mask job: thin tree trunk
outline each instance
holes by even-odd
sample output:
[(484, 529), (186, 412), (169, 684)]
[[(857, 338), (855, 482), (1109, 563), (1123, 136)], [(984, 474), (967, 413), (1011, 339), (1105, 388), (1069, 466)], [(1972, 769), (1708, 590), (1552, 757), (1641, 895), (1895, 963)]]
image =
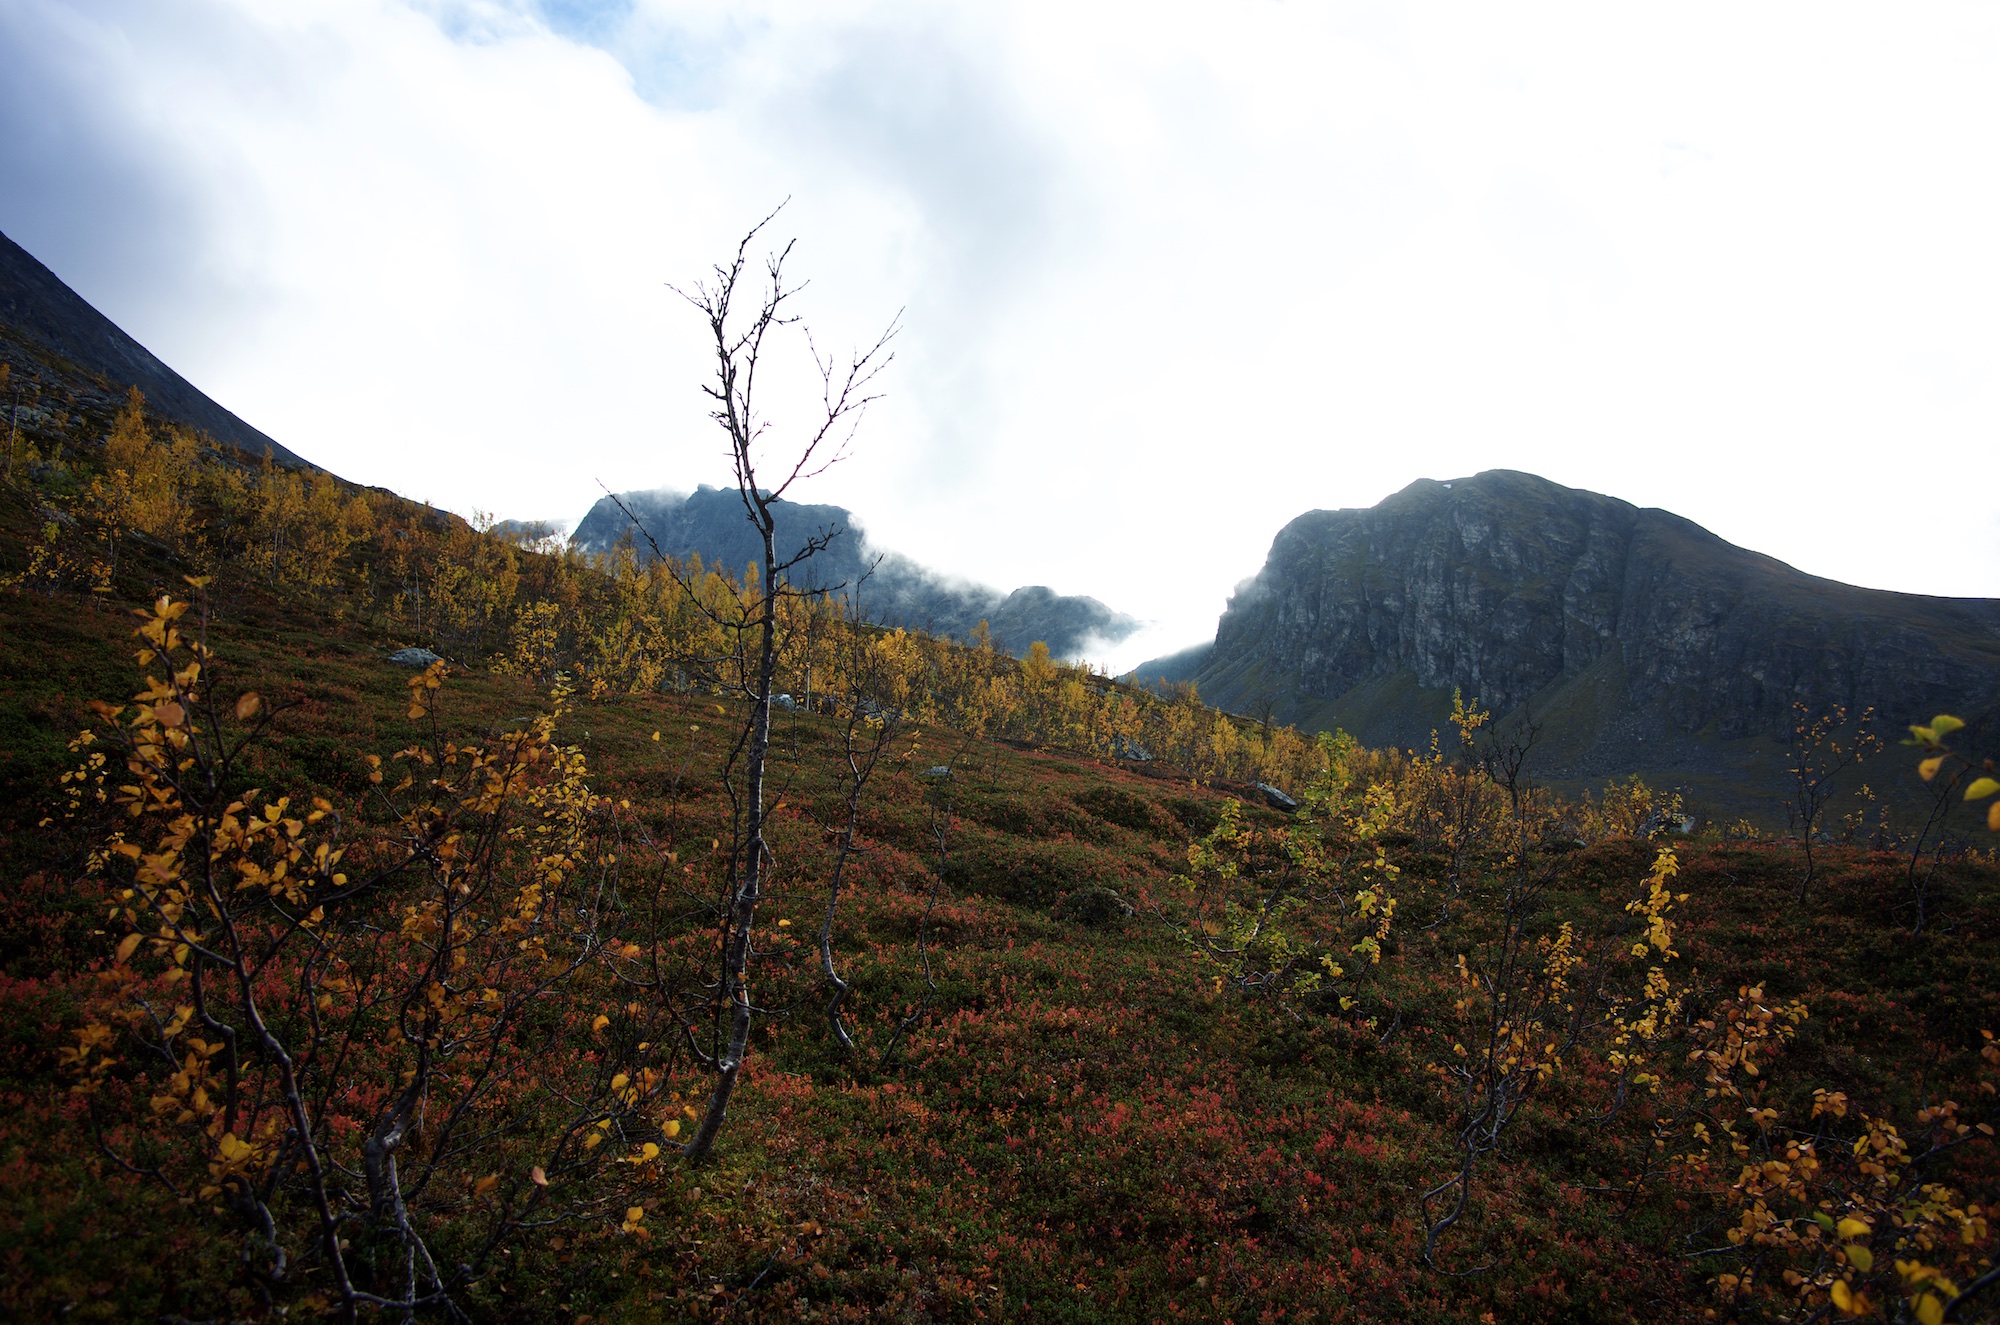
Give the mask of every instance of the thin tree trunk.
[(745, 761), (745, 842), (736, 866), (727, 920), (722, 973), (722, 995), (729, 1009), (729, 1036), (704, 1115), (684, 1154), (691, 1164), (705, 1160), (720, 1129), (747, 1051), (753, 1016), (748, 972), (756, 907), (761, 900), (762, 867), (766, 850), (763, 834), (763, 779), (769, 744), (771, 695), (776, 669), (776, 598), (778, 590), (774, 541), (774, 520), (761, 498), (755, 500), (764, 554), (762, 573), (763, 598), (757, 623), (758, 657), (750, 735)]

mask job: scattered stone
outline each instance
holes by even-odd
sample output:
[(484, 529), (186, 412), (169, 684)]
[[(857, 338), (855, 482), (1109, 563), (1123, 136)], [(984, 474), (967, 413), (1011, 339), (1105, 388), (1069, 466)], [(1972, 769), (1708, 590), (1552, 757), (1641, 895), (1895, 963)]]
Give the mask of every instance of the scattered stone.
[(771, 703), (774, 708), (784, 711), (794, 711), (797, 706), (792, 696), (788, 693), (780, 693), (772, 697)]
[(938, 765), (930, 767), (922, 775), (927, 778), (940, 779), (950, 777), (952, 771), (949, 766)]
[(1113, 744), (1113, 753), (1116, 758), (1133, 762), (1150, 762), (1152, 758), (1149, 751), (1142, 745), (1125, 737), (1117, 737)]
[(1640, 825), (1640, 836), (1649, 837), (1665, 834), (1689, 836), (1694, 833), (1697, 824), (1696, 815), (1684, 813), (1672, 814), (1661, 811), (1654, 811)]
[(416, 647), (407, 647), (388, 655), (387, 661), (391, 664), (416, 668), (426, 668), (434, 663), (443, 661), (441, 656), (427, 649)]
[(1255, 789), (1262, 794), (1272, 807), (1285, 812), (1293, 812), (1300, 808), (1300, 803), (1286, 793), (1272, 785), (1263, 783), (1255, 783)]

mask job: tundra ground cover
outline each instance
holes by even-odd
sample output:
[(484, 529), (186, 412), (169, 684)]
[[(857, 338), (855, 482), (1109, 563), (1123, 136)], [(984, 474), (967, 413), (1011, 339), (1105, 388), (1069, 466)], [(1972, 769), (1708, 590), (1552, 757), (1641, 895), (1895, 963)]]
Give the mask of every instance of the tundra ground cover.
[[(655, 931), (617, 929), (578, 976), (581, 1017), (541, 1059), (510, 1059), (497, 1095), (515, 1110), (486, 1147), (453, 1152), (417, 1204), (469, 1272), (454, 1279), (455, 1307), (478, 1319), (1502, 1320), (1927, 1318), (1990, 1270), (2000, 1165), (1992, 1138), (2000, 998), (1992, 957), (2000, 875), (1983, 855), (1938, 859), (1925, 924), (1913, 933), (1905, 852), (1818, 847), (1812, 894), (1799, 901), (1800, 852), (1776, 840), (1648, 840), (1655, 793), (1624, 783), (1585, 808), (1524, 794), (1462, 759), (1327, 747), (1317, 780), (1298, 751), (1257, 764), (1260, 734), (1180, 700), (1163, 718), (1209, 736), (1183, 766), (1115, 762), (1084, 678), (1037, 658), (1020, 667), (906, 636), (879, 636), (898, 655), (1006, 683), (983, 709), (995, 738), (920, 714), (897, 732), (859, 810), (859, 844), (832, 928), (855, 1051), (828, 1027), (815, 945), (842, 796), (843, 721), (800, 704), (779, 720), (773, 753), (775, 874), (754, 981), (766, 1015), (713, 1161), (686, 1168), (633, 1133), (586, 1148), (599, 1105), (563, 1150), (563, 1118), (534, 1094), (569, 1072), (611, 1085), (651, 1015), (625, 951)], [(273, 570), (201, 566), (160, 535), (130, 541), (106, 584), (34, 581), (35, 556), (90, 531), (40, 520), (48, 491), (8, 488), (0, 611), (0, 785), (0, 1304), (25, 1317), (240, 1319), (332, 1309), (326, 1269), (304, 1253), (281, 1283), (214, 1181), (172, 1190), (120, 1164), (200, 1171), (235, 1154), (183, 1107), (155, 1109), (175, 1073), (85, 1039), (121, 969), (164, 980), (173, 954), (124, 948), (127, 879), (89, 861), (123, 819), (74, 735), (110, 732), (90, 701), (124, 704), (144, 686), (132, 611), (211, 568), (213, 672), (258, 695), (273, 724), (243, 754), (240, 784), (305, 807), (316, 797), (365, 826), (375, 773), (410, 748), (485, 749), (551, 713), (554, 673), (583, 664), (549, 744), (581, 757), (597, 826), (616, 827), (620, 895), (698, 898), (710, 890), (731, 817), (719, 774), (741, 711), (697, 683), (664, 685), (639, 645), (613, 669), (601, 618), (545, 612), (634, 582), (474, 540), (425, 585), (498, 583), (478, 559), (554, 582), (421, 705), (385, 653), (413, 638), (415, 604), (366, 597), (405, 526), (355, 534), (338, 589)], [(1281, 775), (1307, 808), (1286, 816), (1231, 773)], [(341, 1081), (403, 1070), (384, 1044), (361, 1039)], [(1461, 1174), (1462, 1214), (1442, 1231), (1421, 1198)], [(663, 949), (700, 961), (700, 909), (691, 900)], [(680, 1057), (660, 1062), (651, 1107), (698, 1080)], [(426, 895), (398, 880), (378, 900), (399, 916)], [(380, 1117), (383, 1099), (367, 1095), (327, 1133)], [(560, 1222), (515, 1219), (525, 1202), (561, 1200)], [(1991, 1319), (1992, 1293), (1962, 1303), (1954, 1319)], [(392, 838), (356, 839), (357, 862)]]
[[(473, 1314), (523, 1319), (760, 1317), (1034, 1319), (1472, 1319), (1701, 1319), (1730, 1310), (1715, 1288), (1732, 1219), (1729, 1182), (1675, 1176), (1652, 1131), (1678, 1104), (1598, 1123), (1611, 1097), (1607, 1067), (1585, 1060), (1530, 1107), (1480, 1186), (1452, 1255), (1487, 1272), (1455, 1279), (1422, 1270), (1417, 1188), (1448, 1163), (1450, 1110), (1430, 1073), (1455, 990), (1443, 974), (1482, 923), (1473, 914), (1442, 918), (1447, 852), (1404, 843), (1407, 923), (1390, 940), (1364, 1018), (1310, 1009), (1296, 1020), (1210, 982), (1147, 911), (1086, 926), (1056, 917), (1065, 893), (1106, 885), (1137, 901), (1164, 887), (1230, 792), (920, 729), (868, 808), (865, 859), (839, 926), (860, 1034), (880, 1042), (921, 991), (914, 949), (931, 888), (932, 751), (952, 746), (960, 797), (946, 845), (949, 892), (925, 929), (939, 998), (894, 1065), (859, 1071), (823, 1029), (805, 957), (775, 951), (760, 978), (775, 1008), (717, 1164), (662, 1172), (643, 1202), (652, 1239), (638, 1242), (615, 1220), (514, 1245), (470, 1290)], [(1996, 876), (1981, 862), (1954, 869), (1954, 925), (1918, 944), (1883, 914), (1902, 862), (1890, 853), (1837, 853), (1812, 908), (1793, 905), (1797, 863), (1784, 846), (1714, 842), (1681, 849), (1677, 946), (1704, 1007), (1751, 985), (1814, 1010), (1771, 1064), (1757, 1107), (1809, 1108), (1814, 1088), (1905, 1118), (1951, 1094), (1967, 1111), (1991, 1106), (1957, 1088), (2000, 1007), (1989, 962)], [(0, 1216), (13, 1310), (118, 1318), (154, 1313), (213, 1314), (243, 1290), (232, 1240), (208, 1220), (102, 1159), (56, 1066), (82, 991), (110, 954), (92, 884), (64, 867), (75, 843), (18, 813), (8, 825), (6, 1173)], [(275, 634), (231, 664), (268, 669), (261, 690), (275, 706), (298, 694), (259, 776), (354, 794), (366, 772), (327, 750), (409, 739), (405, 683), (357, 640)], [(663, 697), (581, 706), (602, 795), (628, 801), (659, 841), (698, 841), (719, 823), (700, 726), (718, 727), (711, 702)], [(43, 618), (47, 599), (9, 597), (9, 676), (40, 678), (25, 707), (80, 721), (77, 681), (116, 674), (129, 620), (108, 609)], [(1582, 927), (1619, 927), (1655, 852), (1645, 841), (1617, 837), (1562, 855), (1550, 905)], [(525, 680), (467, 677), (447, 711), (467, 733), (547, 706)], [(787, 732), (791, 797), (827, 793), (832, 734), (824, 719), (798, 714)], [(1990, 1142), (1953, 1155), (1969, 1190), (1995, 1190)], [(800, 885), (772, 904), (793, 931), (813, 925), (818, 897)], [(67, 634), (66, 657), (29, 664), (26, 642)], [(687, 735), (664, 761), (652, 731)], [(1270, 829), (1281, 817), (1246, 804), (1241, 816)]]

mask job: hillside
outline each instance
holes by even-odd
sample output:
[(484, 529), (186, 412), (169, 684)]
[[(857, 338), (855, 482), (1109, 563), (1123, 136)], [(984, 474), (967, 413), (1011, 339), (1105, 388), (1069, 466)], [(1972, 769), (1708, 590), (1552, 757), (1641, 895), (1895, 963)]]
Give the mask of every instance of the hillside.
[[(1707, 824), (1690, 836), (1669, 793), (1631, 777), (1566, 797), (1508, 772), (1505, 730), (1473, 733), (1482, 761), (1366, 748), (1112, 682), (1083, 668), (858, 620), (823, 602), (765, 603), (725, 573), (554, 550), (528, 530), (487, 531), (398, 497), (213, 448), (45, 348), (23, 370), (49, 409), (0, 470), (0, 1317), (68, 1321), (998, 1321), (1767, 1322), (1999, 1320), (2000, 873), (1981, 811), (1977, 732), (1884, 757), (1878, 779), (1928, 789), (1952, 816), (1910, 825), (1843, 797), (1808, 844)], [(758, 629), (769, 620), (778, 703), (753, 703)], [(767, 733), (761, 790), (744, 770)]]
[[(899, 553), (875, 549), (855, 515), (840, 506), (783, 502), (776, 507), (781, 555), (819, 534), (832, 540), (803, 571), (812, 587), (836, 589), (859, 618), (967, 641), (984, 621), (995, 644), (1021, 657), (1035, 641), (1045, 642), (1056, 657), (1076, 660), (1128, 638), (1142, 624), (1090, 597), (1059, 595), (1045, 586), (1026, 586), (1007, 593), (942, 575)], [(692, 494), (667, 490), (627, 493), (598, 500), (572, 533), (573, 546), (588, 553), (605, 554), (630, 536), (642, 555), (653, 549), (683, 559), (694, 557), (738, 572), (761, 556), (761, 547), (743, 517), (742, 503), (736, 493), (701, 484)], [(630, 528), (636, 518), (644, 534)]]
[(1209, 702), (1318, 729), (1345, 728), (1364, 743), (1421, 747), (1445, 721), (1454, 687), (1502, 716), (1531, 714), (1546, 727), (1535, 768), (1542, 777), (1576, 780), (1640, 770), (1655, 778), (1699, 783), (1734, 801), (1774, 800), (1786, 766), (1776, 749), (1790, 731), (1795, 702), (1817, 712), (1875, 710), (1892, 736), (1906, 723), (1949, 709), (1979, 723), (2000, 705), (2000, 601), (1940, 599), (1868, 590), (1808, 576), (1776, 560), (1729, 544), (1684, 519), (1511, 471), (1491, 471), (1451, 482), (1419, 481), (1371, 509), (1308, 512), (1281, 530), (1261, 571), (1236, 591), (1208, 649), (1147, 665), (1137, 675), (1193, 680)]
[[(2000, 1024), (1993, 963), (2000, 871), (1960, 855), (1929, 870), (1933, 927), (1913, 937), (1905, 853), (1831, 847), (1817, 892), (1800, 902), (1795, 848), (1715, 837), (1680, 844), (1665, 971), (1674, 1014), (1634, 1041), (1646, 963), (1627, 957), (1659, 846), (1603, 818), (1579, 850), (1535, 854), (1532, 880), (1502, 858), (1511, 829), (1490, 786), (1360, 754), (1341, 765), (1375, 810), (1332, 787), (1306, 819), (1277, 815), (1243, 785), (920, 724), (900, 728), (861, 804), (860, 845), (830, 931), (857, 1051), (831, 1035), (814, 938), (827, 915), (851, 726), (836, 711), (788, 711), (777, 725), (779, 885), (760, 913), (759, 1030), (717, 1159), (697, 1169), (642, 1155), (658, 1124), (589, 1151), (561, 1101), (513, 1085), (597, 1086), (648, 1036), (633, 952), (701, 957), (731, 815), (723, 788), (742, 703), (698, 691), (610, 693), (572, 705), (557, 727), (587, 766), (595, 860), (632, 920), (596, 951), (606, 982), (534, 994), (568, 1029), (506, 1078), (519, 1137), (409, 1150), (409, 1172), (437, 1175), (410, 1200), (432, 1248), (468, 1266), (453, 1294), (471, 1318), (494, 1321), (1319, 1319), (1534, 1322), (1824, 1319), (1827, 1288), (1786, 1286), (1828, 1243), (1736, 1244), (1724, 1233), (1764, 1208), (1814, 1227), (1784, 1190), (1745, 1195), (1733, 1143), (1778, 1163), (1820, 1137), (1827, 1163), (1799, 1196), (1881, 1224), (1875, 1274), (1828, 1273), (1896, 1304), (1889, 1196), (1850, 1159), (1855, 1136), (1906, 1142), (1951, 1211), (2000, 1196), (1983, 1030)], [(0, 707), (8, 788), (0, 851), (0, 1310), (21, 1320), (248, 1319), (327, 1314), (331, 1302), (307, 1207), (273, 1197), (291, 1268), (273, 1282), (263, 1246), (220, 1201), (189, 1203), (106, 1153), (200, 1175), (218, 1143), (195, 1122), (149, 1133), (178, 1064), (123, 1050), (85, 1097), (67, 1060), (120, 971), (117, 878), (92, 872), (86, 849), (128, 818), (66, 795), (64, 733), (106, 726), (87, 701), (138, 689), (130, 603), (0, 589)], [(232, 783), (334, 806), (356, 871), (402, 840), (362, 757), (473, 749), (555, 702), (534, 678), (477, 668), (450, 675), (428, 714), (408, 710), (413, 674), (383, 659), (406, 636), (393, 613), (331, 613), (324, 592), (266, 584), (223, 567), (204, 627), (224, 700), (252, 687), (276, 715)], [(1455, 1077), (1489, 1012), (1458, 983), (1456, 962), (1498, 976), (1503, 914), (1586, 955), (1585, 975), (1616, 1021), (1583, 1026), (1473, 1175), (1472, 1201), (1426, 1268), (1423, 1191), (1456, 1170), (1463, 1103)], [(354, 1155), (412, 1060), (390, 1022), (313, 1071), (337, 1119), (326, 1152)], [(1288, 906), (1281, 949), (1209, 944), (1273, 881), (1298, 868), (1326, 872), (1337, 896)], [(413, 875), (340, 903), (342, 966), (422, 912), (432, 885)], [(1950, 1232), (1926, 1259), (1968, 1285), (1995, 1250), (1983, 1216), (1964, 1245)], [(1360, 853), (1287, 865), (1287, 848), (1353, 833), (1400, 869), (1386, 878)], [(704, 1072), (668, 1039), (657, 1098), (699, 1100)], [(1342, 903), (1355, 887), (1394, 890), (1401, 916), (1362, 924)], [(8, 486), (0, 562), (13, 568), (34, 532)], [(344, 1200), (357, 1259), (375, 1244), (358, 1175)], [(130, 589), (177, 579), (173, 557), (156, 551), (126, 566)], [(1548, 991), (1538, 962), (1511, 979), (1537, 1027)], [(339, 984), (329, 1006), (359, 1019), (380, 995)], [(1224, 852), (1236, 882), (1189, 863), (1195, 849)], [(1468, 819), (1425, 809), (1440, 795), (1480, 807)], [(1954, 1314), (1962, 1322), (1997, 1318), (1990, 1294)], [(129, 968), (150, 982), (171, 962), (141, 952)], [(393, 1291), (395, 1262), (356, 1260)], [(477, 977), (513, 997), (504, 966)], [(1827, 1091), (1845, 1113), (1812, 1120)], [(1350, 970), (1322, 984), (1321, 956)]]
[(0, 358), (21, 364), (16, 373), (44, 355), (54, 355), (83, 371), (85, 381), (71, 381), (66, 398), (49, 409), (37, 400), (26, 401), (33, 422), (42, 422), (41, 415), (87, 402), (107, 414), (114, 411), (129, 387), (137, 386), (161, 413), (255, 459), (269, 451), (280, 463), (303, 467), (307, 462), (208, 397), (81, 298), (34, 257), (0, 233)]

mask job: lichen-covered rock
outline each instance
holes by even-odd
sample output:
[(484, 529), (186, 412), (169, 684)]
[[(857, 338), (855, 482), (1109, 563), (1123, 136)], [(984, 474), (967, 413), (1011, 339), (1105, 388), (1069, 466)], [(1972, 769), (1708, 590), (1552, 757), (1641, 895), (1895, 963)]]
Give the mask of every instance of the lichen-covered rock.
[(407, 647), (390, 654), (387, 659), (391, 664), (410, 667), (427, 667), (442, 660), (440, 656), (430, 650), (418, 647)]
[(1112, 752), (1115, 758), (1136, 762), (1151, 762), (1152, 756), (1146, 747), (1123, 736), (1113, 736), (1112, 741)]

